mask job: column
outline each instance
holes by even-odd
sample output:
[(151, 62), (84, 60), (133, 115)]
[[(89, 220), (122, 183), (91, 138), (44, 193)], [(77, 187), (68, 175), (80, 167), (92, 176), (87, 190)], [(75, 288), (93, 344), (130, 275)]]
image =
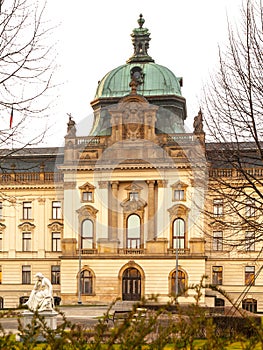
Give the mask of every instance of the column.
[(154, 190), (155, 180), (149, 180), (148, 182), (147, 180), (148, 188), (148, 235), (147, 240), (153, 240), (155, 237), (155, 194)]
[(117, 181), (113, 181), (111, 184), (111, 190), (112, 188), (111, 195), (111, 204), (110, 208), (111, 212), (111, 222), (110, 231), (111, 229), (110, 235), (110, 239), (113, 240), (118, 240), (118, 192), (119, 182)]

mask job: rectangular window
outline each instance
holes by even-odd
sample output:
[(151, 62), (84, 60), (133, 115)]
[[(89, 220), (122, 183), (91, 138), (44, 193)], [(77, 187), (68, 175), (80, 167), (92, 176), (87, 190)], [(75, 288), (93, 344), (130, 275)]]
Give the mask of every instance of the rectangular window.
[(185, 192), (184, 190), (180, 190), (176, 189), (175, 191), (174, 189), (174, 200), (181, 201), (179, 200), (184, 200), (185, 198)]
[(2, 265), (0, 265), (0, 284), (2, 284)]
[(245, 269), (245, 285), (255, 285), (255, 266), (246, 266)]
[(129, 195), (129, 200), (132, 201), (138, 201), (139, 199), (139, 193), (137, 192), (130, 192)]
[(22, 251), (31, 251), (31, 232), (23, 232), (22, 235)]
[(222, 251), (223, 249), (223, 231), (214, 231), (213, 234), (213, 243), (212, 241), (213, 246), (213, 250), (218, 251)]
[(0, 220), (4, 219), (3, 218), (3, 206), (1, 201), (0, 203)]
[(89, 191), (84, 191), (86, 192), (82, 192), (82, 199), (83, 201), (92, 202), (93, 200), (93, 192)]
[(215, 216), (219, 216), (223, 215), (223, 200), (221, 199), (214, 199), (213, 202), (213, 212)]
[(223, 278), (222, 273), (223, 269), (222, 266), (213, 266), (212, 269), (212, 284), (215, 285), (222, 285), (222, 276)]
[(59, 201), (53, 201), (52, 204), (52, 219), (61, 219), (62, 217), (62, 213), (61, 202)]
[(52, 232), (52, 251), (54, 251), (52, 252), (61, 251), (61, 233), (59, 232)]
[(0, 232), (0, 251), (3, 251), (3, 234), (4, 233)]
[(30, 202), (23, 202), (23, 219), (25, 220), (32, 219), (32, 203)]
[(248, 251), (255, 251), (255, 233), (253, 232), (247, 231), (245, 234), (245, 250)]
[(22, 268), (22, 284), (30, 284), (31, 282), (31, 266), (25, 265), (23, 265)]
[(60, 266), (58, 265), (52, 265), (51, 268), (51, 284), (60, 284)]
[(246, 201), (245, 212), (245, 216), (248, 217), (254, 217), (255, 215), (256, 210), (255, 205), (255, 200), (253, 199), (247, 199)]

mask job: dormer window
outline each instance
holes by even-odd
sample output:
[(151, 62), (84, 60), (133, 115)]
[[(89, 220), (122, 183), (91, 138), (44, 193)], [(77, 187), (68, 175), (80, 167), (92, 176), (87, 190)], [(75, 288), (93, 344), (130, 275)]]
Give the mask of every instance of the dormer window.
[(139, 193), (137, 192), (130, 192), (129, 195), (129, 200), (132, 201), (138, 201), (139, 199)]
[(172, 198), (173, 201), (186, 201), (186, 190), (188, 185), (180, 181), (177, 182), (171, 186), (173, 191)]
[(175, 191), (174, 189), (174, 200), (177, 201), (185, 200), (185, 190), (176, 189)]
[(89, 183), (88, 182), (78, 188), (80, 189), (81, 202), (94, 202), (94, 195), (95, 187)]
[(93, 200), (93, 192), (89, 191), (86, 191), (82, 192), (82, 201), (87, 202), (92, 202)]

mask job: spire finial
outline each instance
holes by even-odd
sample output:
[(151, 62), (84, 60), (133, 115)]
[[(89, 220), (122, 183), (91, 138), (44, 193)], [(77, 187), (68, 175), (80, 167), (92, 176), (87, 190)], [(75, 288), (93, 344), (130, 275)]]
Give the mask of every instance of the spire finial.
[(141, 15), (140, 13), (139, 18), (137, 21), (139, 25), (140, 28), (142, 28), (145, 21), (142, 14)]
[(135, 28), (132, 33), (131, 35), (134, 48), (134, 52), (133, 56), (129, 58), (126, 63), (136, 62), (140, 63), (140, 62), (144, 63), (145, 62), (154, 62), (154, 60), (149, 56), (147, 51), (149, 47), (150, 35), (148, 29), (143, 27), (143, 25), (145, 21), (142, 14), (140, 14), (138, 19), (137, 21), (139, 25), (139, 28)]

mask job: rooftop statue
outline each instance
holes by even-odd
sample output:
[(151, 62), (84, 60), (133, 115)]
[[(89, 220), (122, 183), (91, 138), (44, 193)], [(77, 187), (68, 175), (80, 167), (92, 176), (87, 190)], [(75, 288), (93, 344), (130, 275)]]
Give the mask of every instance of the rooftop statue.
[(53, 310), (53, 306), (52, 285), (49, 279), (45, 277), (42, 273), (38, 272), (35, 276), (37, 279), (35, 283), (34, 287), (27, 302), (22, 305), (24, 305), (28, 307), (31, 311), (51, 311)]

